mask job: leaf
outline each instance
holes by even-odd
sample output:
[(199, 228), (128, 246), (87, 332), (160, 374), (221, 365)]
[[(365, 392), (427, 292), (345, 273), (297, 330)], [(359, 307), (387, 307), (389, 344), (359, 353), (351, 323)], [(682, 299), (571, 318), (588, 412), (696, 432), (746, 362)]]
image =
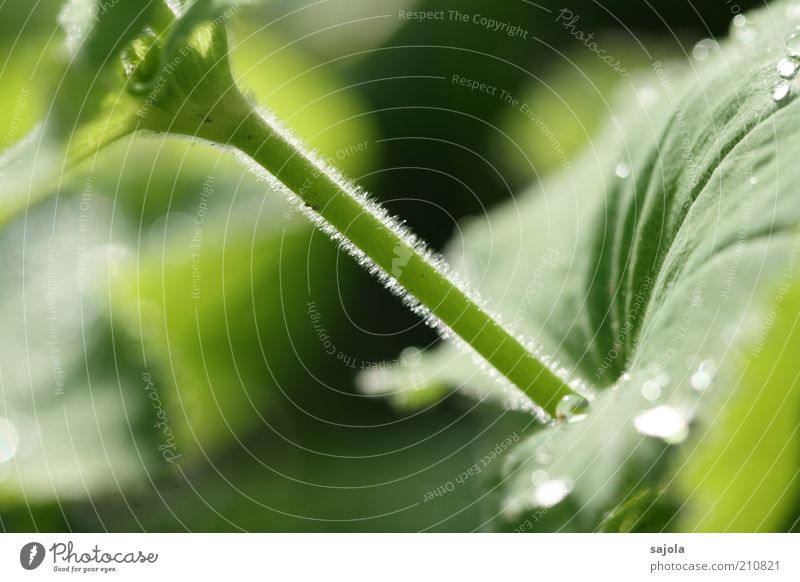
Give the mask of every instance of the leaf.
[[(633, 79), (606, 131), (574, 166), (482, 220), (465, 225), (461, 253), (451, 250), (449, 257), (502, 315), (585, 387), (594, 401), (586, 420), (549, 427), (519, 445), (506, 468), (503, 512), (511, 520), (536, 507), (552, 506), (542, 527), (579, 530), (578, 515), (594, 524), (638, 488), (664, 479), (665, 460), (708, 414), (706, 392), (730, 393), (743, 340), (758, 323), (764, 298), (771, 293), (785, 269), (793, 271), (800, 210), (796, 190), (800, 168), (791, 162), (800, 151), (800, 108), (794, 91), (782, 102), (772, 100), (776, 62), (785, 50), (782, 40), (795, 30), (796, 21), (771, 18), (770, 11), (784, 12), (786, 1), (746, 17), (747, 35), (740, 31), (706, 62), (679, 69), (656, 61), (649, 74)], [(454, 348), (445, 344), (434, 358), (419, 363), (426, 375), (414, 385), (465, 384), (482, 397), (505, 395)], [(375, 391), (402, 392), (410, 369), (364, 380)]]
[(782, 287), (771, 305), (770, 312), (779, 314), (773, 321), (769, 318), (742, 361), (741, 373), (730, 394), (720, 398), (709, 412), (706, 430), (697, 436), (695, 446), (676, 460), (676, 488), (680, 498), (685, 500), (686, 510), (680, 517), (681, 531), (736, 532), (785, 531), (791, 525), (787, 519), (797, 501), (797, 493), (800, 483), (800, 364), (795, 357), (800, 351), (800, 293), (796, 285)]
[[(118, 496), (92, 500), (93, 505), (66, 508), (72, 528), (91, 531), (104, 527), (111, 531), (129, 531), (136, 527), (148, 531), (210, 531), (353, 532), (470, 531), (480, 527), (491, 508), (488, 498), (481, 496), (490, 467), (465, 478), (465, 471), (486, 462), (486, 455), (527, 422), (522, 418), (486, 418), (477, 411), (415, 416), (390, 426), (349, 428), (308, 418), (309, 409), (298, 410), (291, 406), (278, 406), (278, 427), (293, 427), (288, 430), (260, 430), (238, 447), (233, 447), (187, 471), (186, 480), (163, 479), (151, 490), (125, 495), (132, 509)], [(354, 406), (343, 404), (349, 420), (385, 418), (377, 401), (353, 417)], [(435, 435), (424, 448), (407, 446), (422, 435)], [(336, 407), (340, 400), (328, 393), (320, 398), (329, 407)], [(3, 516), (6, 529), (24, 529), (10, 520)], [(198, 504), (198, 496), (208, 502)], [(312, 397), (319, 402), (320, 393)]]
[[(582, 45), (565, 54), (565, 66), (553, 67), (546, 79), (548, 90), (542, 90), (541, 82), (532, 82), (527, 85), (521, 99), (527, 108), (504, 106), (501, 117), (501, 128), (509, 139), (494, 138), (495, 145), (503, 152), (503, 162), (523, 179), (530, 175), (532, 163), (539, 175), (545, 175), (569, 163), (580, 154), (586, 144), (605, 123), (609, 111), (608, 96), (620, 82), (619, 74)], [(626, 68), (634, 70), (648, 65), (651, 60), (639, 48), (634, 38), (623, 39), (619, 35), (607, 34), (598, 39), (608, 54), (625, 55)], [(659, 51), (648, 45), (651, 55)], [(534, 112), (535, 116), (526, 116), (527, 110)]]
[(81, 498), (132, 485), (144, 476), (143, 467), (153, 460), (152, 447), (134, 438), (147, 403), (139, 384), (137, 370), (112, 350), (106, 319), (105, 284), (121, 248), (108, 242), (114, 229), (111, 202), (87, 186), (79, 200), (44, 205), (29, 215), (25, 223), (15, 222), (3, 232), (0, 247), (4, 267), (0, 276), (0, 307), (4, 315), (0, 348), (0, 500), (32, 504), (55, 498), (62, 500)]
[[(234, 159), (209, 148), (195, 147), (177, 142), (173, 151), (182, 157), (181, 170), (175, 174), (174, 157), (167, 155), (151, 161), (154, 174), (172, 172), (173, 187), (185, 191), (160, 200), (157, 192), (148, 192), (146, 213), (162, 212), (144, 226), (139, 256), (130, 258), (115, 280), (111, 294), (118, 350), (129, 354), (156, 384), (182, 462), (191, 463), (239, 442), (254, 430), (269, 430), (268, 417), (275, 399), (283, 394), (292, 399), (292, 387), (306, 380), (305, 369), (318, 358), (327, 358), (308, 320), (308, 291), (311, 281), (325, 282), (336, 279), (334, 247), (314, 242), (313, 230), (298, 219), (286, 221), (289, 206), (276, 192), (267, 189)], [(335, 293), (314, 298), (320, 310), (327, 314), (335, 313)], [(335, 319), (328, 315), (327, 328), (333, 331)]]
[[(5, 267), (0, 280), (0, 307), (5, 315), (0, 344), (0, 500), (10, 503), (81, 499), (137, 490), (148, 477), (164, 477), (177, 463), (186, 468), (249, 437), (254, 430), (262, 431), (276, 394), (299, 384), (306, 367), (328, 358), (307, 318), (308, 280), (306, 265), (319, 289), (336, 277), (346, 292), (348, 278), (336, 270), (335, 249), (317, 237), (301, 218), (285, 220), (289, 206), (232, 159), (212, 149), (176, 143), (182, 169), (168, 187), (170, 200), (156, 199), (149, 212), (173, 210), (169, 215), (132, 225), (118, 203), (102, 195), (116, 186), (119, 198), (133, 196), (134, 185), (93, 172), (76, 199), (45, 204), (0, 232), (0, 256)], [(315, 299), (330, 331), (336, 330), (337, 294), (320, 294)], [(174, 156), (149, 161), (155, 175), (174, 165)], [(210, 196), (201, 172), (215, 171)], [(172, 198), (187, 200), (179, 212), (169, 205)]]
[(41, 200), (63, 185), (65, 173), (81, 162), (95, 155), (99, 150), (135, 129), (139, 104), (125, 89), (126, 78), (120, 53), (148, 25), (163, 24), (165, 8), (160, 1), (150, 0), (144, 3), (127, 0), (116, 2), (100, 2), (96, 0), (69, 0), (62, 9), (59, 19), (65, 34), (65, 58), (60, 72), (50, 91), (50, 107), (46, 118), (26, 137), (3, 152), (1, 165), (4, 171), (4, 179), (0, 186), (0, 226)]

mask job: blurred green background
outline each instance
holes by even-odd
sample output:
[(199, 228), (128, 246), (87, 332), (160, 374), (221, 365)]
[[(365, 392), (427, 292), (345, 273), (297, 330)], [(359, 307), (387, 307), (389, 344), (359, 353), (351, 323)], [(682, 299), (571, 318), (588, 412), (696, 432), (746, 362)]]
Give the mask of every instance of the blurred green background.
[[(358, 370), (414, 356), (405, 346), (427, 347), (438, 341), (434, 333), (226, 152), (176, 141), (132, 139), (117, 144), (64, 181), (57, 197), (0, 231), (2, 336), (0, 343), (0, 526), (4, 531), (394, 531), (491, 529), (495, 516), (491, 466), (441, 495), (433, 495), (511, 436), (537, 429), (529, 416), (451, 396), (431, 407), (407, 413), (356, 389)], [(481, 214), (570, 160), (609, 114), (608, 95), (622, 79), (555, 21), (561, 2), (418, 0), (330, 0), (321, 4), (282, 0), (243, 10), (230, 25), (235, 70), (244, 87), (437, 249), (458, 232), (459, 219)], [(594, 33), (632, 71), (658, 58), (687, 58), (700, 39), (724, 35), (733, 15), (724, 4), (667, 3), (654, 11), (648, 4), (613, 0), (567, 6), (580, 17), (579, 29)], [(19, 140), (47, 112), (62, 36), (57, 24), (60, 2), (47, 0), (0, 6), (0, 67), (3, 148)], [(527, 40), (452, 21), (419, 22), (398, 17), (399, 11), (452, 9), (514, 23), (530, 32)], [(451, 83), (453, 75), (484, 82), (528, 103), (551, 132), (547, 134), (500, 98)]]

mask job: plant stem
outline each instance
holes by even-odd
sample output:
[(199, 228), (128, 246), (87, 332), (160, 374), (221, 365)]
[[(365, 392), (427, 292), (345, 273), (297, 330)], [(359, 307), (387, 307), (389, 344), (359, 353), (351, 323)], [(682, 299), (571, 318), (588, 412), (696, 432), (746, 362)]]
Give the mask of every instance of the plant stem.
[(367, 201), (341, 179), (331, 167), (315, 159), (281, 128), (261, 114), (233, 88), (200, 123), (193, 126), (190, 133), (217, 143), (233, 146), (248, 156), (299, 198), (325, 230), (328, 225), (354, 246), (385, 273), (390, 275), (428, 311), (454, 332), (505, 377), (524, 392), (551, 416), (555, 416), (556, 405), (565, 396), (573, 393), (568, 386), (498, 322), (449, 276), (392, 221), (387, 221), (377, 205)]
[[(125, 115), (109, 115), (106, 119), (102, 116), (76, 128), (65, 145), (59, 137), (52, 137), (47, 126), (41, 126), (22, 140), (13, 145), (0, 156), (0, 173), (5, 181), (0, 190), (0, 228), (49, 198), (61, 185), (65, 175), (78, 165), (86, 161), (110, 144), (130, 134), (135, 128), (135, 124)], [(7, 167), (12, 168), (7, 172), (10, 176), (5, 176)], [(48, 147), (53, 147), (53, 152), (48, 151)]]

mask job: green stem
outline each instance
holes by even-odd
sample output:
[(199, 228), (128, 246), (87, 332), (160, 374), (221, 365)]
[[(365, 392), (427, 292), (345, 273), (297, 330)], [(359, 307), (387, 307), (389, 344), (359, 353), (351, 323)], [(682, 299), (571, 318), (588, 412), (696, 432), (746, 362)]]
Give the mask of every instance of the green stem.
[[(0, 228), (48, 199), (59, 187), (67, 174), (78, 165), (86, 161), (110, 144), (132, 133), (136, 126), (130, 116), (118, 115), (105, 118), (101, 117), (77, 128), (72, 135), (68, 145), (63, 144), (61, 138), (51, 136), (47, 127), (43, 126), (20, 142), (13, 145), (4, 153), (0, 165), (0, 174), (4, 174), (9, 167), (7, 181), (0, 190)], [(55, 142), (54, 149), (51, 153), (53, 160), (49, 160), (47, 146)], [(37, 164), (25, 165), (21, 163), (37, 160)], [(43, 160), (37, 159), (44, 156)]]
[(403, 288), (511, 382), (522, 390), (549, 414), (555, 416), (556, 406), (563, 397), (573, 393), (568, 386), (499, 323), (428, 257), (410, 242), (397, 226), (386, 221), (371, 203), (366, 203), (327, 166), (315, 160), (282, 130), (253, 109), (253, 105), (233, 89), (202, 122), (192, 128), (193, 134), (217, 143), (231, 145), (247, 155), (298, 197), (318, 218), (320, 222), (333, 228), (386, 273), (392, 275)]

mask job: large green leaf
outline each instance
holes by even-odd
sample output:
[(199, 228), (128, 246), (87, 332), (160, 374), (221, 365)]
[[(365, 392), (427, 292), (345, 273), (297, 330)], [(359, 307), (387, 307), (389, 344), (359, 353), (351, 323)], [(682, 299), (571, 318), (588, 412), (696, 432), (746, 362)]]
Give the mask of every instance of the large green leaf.
[(800, 294), (795, 283), (793, 288), (783, 285), (771, 306), (770, 313), (780, 314), (754, 340), (750, 352), (742, 362), (742, 372), (729, 395), (718, 394), (718, 415), (709, 410), (709, 422), (705, 431), (696, 438), (697, 445), (679, 460), (676, 468), (679, 497), (685, 499), (686, 510), (681, 519), (681, 531), (724, 531), (745, 532), (782, 530), (793, 525), (785, 518), (793, 511), (800, 479), (800, 365), (795, 355), (800, 351)]
[[(235, 205), (225, 204), (223, 186), (212, 180), (200, 187), (201, 196), (191, 214), (172, 212), (154, 223), (137, 261), (132, 260), (116, 283), (113, 294), (113, 310), (122, 348), (141, 354), (142, 368), (154, 379), (177, 449), (185, 463), (241, 440), (257, 427), (268, 431), (269, 400), (281, 392), (291, 400), (291, 387), (303, 377), (303, 354), (326, 357), (307, 321), (307, 272), (295, 265), (307, 265), (314, 276), (326, 281), (335, 278), (335, 249), (329, 244), (317, 249), (311, 262), (307, 259), (313, 231), (297, 220), (287, 229), (282, 218), (289, 208), (271, 192), (259, 195), (250, 188), (236, 193), (243, 199)], [(334, 312), (333, 295), (317, 299), (325, 312)]]
[(142, 469), (154, 458), (147, 434), (138, 432), (147, 403), (140, 386), (138, 371), (129, 361), (109, 347), (112, 341), (106, 319), (106, 284), (124, 253), (123, 247), (111, 243), (110, 232), (116, 232), (111, 201), (88, 182), (79, 199), (45, 205), (6, 228), (0, 241), (3, 269), (0, 278), (0, 308), (4, 314), (0, 347), (0, 501), (36, 503), (44, 500), (85, 498), (101, 492), (128, 487), (143, 476)]
[[(799, 23), (784, 16), (786, 1), (737, 21), (732, 38), (710, 59), (677, 68), (654, 62), (649, 73), (632, 79), (605, 134), (592, 145), (579, 163), (482, 220), (469, 223), (449, 256), (473, 284), (494, 302), (494, 307), (572, 376), (594, 401), (584, 421), (559, 423), (522, 442), (505, 469), (502, 513), (512, 520), (534, 507), (552, 507), (537, 527), (569, 529), (591, 527), (609, 510), (643, 488), (660, 483), (668, 453), (688, 438), (709, 413), (708, 394), (732, 390), (742, 340), (758, 324), (763, 305), (796, 253), (792, 251), (800, 216), (796, 187), (800, 170), (792, 161), (800, 150), (800, 116), (795, 87), (779, 102), (773, 98), (773, 86), (782, 82), (775, 65), (787, 52), (783, 42)], [(455, 348), (447, 344), (416, 366), (363, 379), (373, 391), (400, 393), (445, 385), (465, 387), (480, 395), (505, 395)]]
[[(174, 158), (169, 155), (148, 159), (156, 176), (172, 168), (174, 183), (157, 186), (172, 192), (149, 191), (149, 203), (132, 210), (106, 196), (116, 185), (118, 197), (134, 198), (135, 183), (123, 171), (113, 179), (102, 172), (91, 174), (77, 198), (43, 205), (10, 225), (0, 235), (0, 256), (5, 267), (0, 278), (0, 306), (5, 314), (0, 345), (0, 502), (7, 504), (71, 500), (129, 491), (160, 476), (241, 442), (257, 427), (264, 431), (270, 398), (283, 389), (290, 400), (306, 366), (328, 358), (308, 320), (308, 272), (321, 285), (336, 278), (335, 247), (314, 234), (300, 216), (287, 221), (289, 206), (235, 161), (215, 150), (176, 143), (171, 151), (182, 156), (181, 172), (174, 173)], [(315, 298), (330, 331), (336, 330), (336, 294), (325, 294)], [(141, 168), (141, 156), (131, 155), (133, 169)], [(142, 221), (132, 225), (129, 215), (139, 215)], [(346, 288), (346, 276), (338, 280)]]

